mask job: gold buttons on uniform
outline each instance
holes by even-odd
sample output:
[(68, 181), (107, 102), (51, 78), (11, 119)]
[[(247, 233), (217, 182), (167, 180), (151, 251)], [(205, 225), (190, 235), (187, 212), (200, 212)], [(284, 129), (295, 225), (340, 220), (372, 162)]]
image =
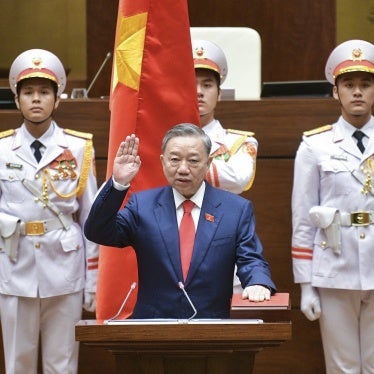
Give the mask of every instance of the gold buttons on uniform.
[(364, 235), (366, 234), (362, 232), (360, 235), (360, 239), (364, 239), (366, 236)]
[(39, 242), (36, 242), (38, 243), (34, 243), (36, 244), (34, 245), (36, 249), (40, 249), (41, 246)]
[(321, 244), (321, 246), (324, 250), (326, 248), (327, 244), (324, 240)]

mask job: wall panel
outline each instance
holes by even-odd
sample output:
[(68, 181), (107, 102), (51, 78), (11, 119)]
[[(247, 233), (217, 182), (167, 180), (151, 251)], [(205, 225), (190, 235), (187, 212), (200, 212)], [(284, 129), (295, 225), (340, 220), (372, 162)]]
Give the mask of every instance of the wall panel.
[[(233, 1), (211, 0), (188, 0), (188, 6), (191, 26), (208, 26), (251, 27), (258, 31), (262, 40), (262, 81), (271, 81), (317, 80), (324, 79), (324, 64), (329, 53), (335, 44), (335, 0), (322, 1), (300, 0), (239, 0)], [(87, 61), (88, 83), (93, 78), (107, 52), (112, 50), (114, 43), (115, 28), (118, 0), (96, 0), (87, 2)], [(92, 97), (109, 94), (110, 71), (109, 65), (92, 89)]]

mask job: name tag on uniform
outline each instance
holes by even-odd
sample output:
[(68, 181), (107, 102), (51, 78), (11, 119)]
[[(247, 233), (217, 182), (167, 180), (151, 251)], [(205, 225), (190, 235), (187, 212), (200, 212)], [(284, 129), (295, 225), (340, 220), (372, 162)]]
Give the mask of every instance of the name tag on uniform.
[(331, 155), (330, 158), (332, 159), (344, 161), (347, 161), (348, 159), (346, 155)]
[(23, 165), (22, 164), (12, 163), (8, 163), (10, 162), (6, 163), (6, 167), (10, 169), (19, 169), (19, 170), (23, 168)]

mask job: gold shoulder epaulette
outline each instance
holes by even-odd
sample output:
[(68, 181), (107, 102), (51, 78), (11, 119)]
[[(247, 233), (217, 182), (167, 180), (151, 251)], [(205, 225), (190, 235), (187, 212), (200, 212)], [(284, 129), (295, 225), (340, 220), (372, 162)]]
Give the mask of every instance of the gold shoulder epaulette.
[(14, 134), (15, 132), (15, 130), (14, 129), (11, 129), (7, 130), (0, 132), (0, 139), (3, 138), (8, 137)]
[(64, 129), (64, 132), (70, 135), (82, 138), (89, 140), (92, 140), (93, 136), (93, 134), (89, 133), (82, 132), (74, 130), (68, 129)]
[(322, 133), (323, 132), (329, 131), (334, 127), (331, 125), (325, 125), (308, 131), (305, 131), (304, 130), (303, 135), (308, 137), (311, 136)]
[(238, 130), (234, 129), (227, 129), (227, 132), (240, 135), (249, 137), (253, 137), (255, 134), (254, 132)]

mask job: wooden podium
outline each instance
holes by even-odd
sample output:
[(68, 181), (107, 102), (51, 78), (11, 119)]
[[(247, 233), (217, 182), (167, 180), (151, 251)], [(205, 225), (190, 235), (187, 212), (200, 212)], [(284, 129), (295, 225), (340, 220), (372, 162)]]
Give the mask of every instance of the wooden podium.
[(252, 372), (256, 353), (266, 347), (278, 346), (283, 342), (291, 339), (291, 321), (268, 323), (254, 323), (250, 320), (228, 320), (156, 322), (139, 321), (132, 323), (109, 325), (97, 320), (82, 320), (76, 326), (76, 340), (84, 344), (102, 348), (109, 351), (115, 356), (117, 373), (130, 374), (204, 374), (241, 374)]

